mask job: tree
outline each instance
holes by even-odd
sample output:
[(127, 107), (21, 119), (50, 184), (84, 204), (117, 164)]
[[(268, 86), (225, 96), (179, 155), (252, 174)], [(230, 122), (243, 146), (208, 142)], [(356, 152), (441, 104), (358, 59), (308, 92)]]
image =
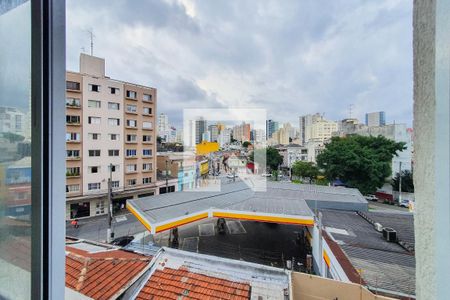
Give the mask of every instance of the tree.
[(316, 178), (319, 173), (319, 170), (316, 165), (315, 165), (311, 162), (299, 161), (297, 161), (293, 164), (292, 169), (292, 175), (304, 178), (308, 178), (310, 183), (312, 183), (312, 180)]
[(25, 139), (24, 138), (22, 135), (19, 135), (14, 133), (8, 132), (4, 132), (3, 135), (4, 138), (9, 140), (10, 143), (14, 143), (21, 142)]
[(244, 141), (242, 144), (242, 145), (244, 148), (248, 148), (249, 144), (250, 145), (252, 144), (248, 141)]
[(364, 194), (373, 193), (384, 184), (386, 178), (390, 176), (391, 172), (391, 162), (394, 155), (397, 155), (397, 151), (401, 151), (405, 149), (405, 143), (392, 141), (382, 136), (375, 137), (371, 136), (368, 137), (364, 136), (352, 135), (343, 138), (339, 137), (332, 138), (331, 142), (327, 144), (324, 151), (318, 155), (317, 160), (318, 166), (323, 169), (326, 177), (331, 181), (335, 179), (339, 179), (349, 186), (358, 188)]
[[(408, 170), (403, 170), (401, 175), (402, 183), (402, 192), (414, 193), (413, 173), (412, 172)], [(394, 192), (399, 190), (399, 184), (400, 174), (396, 172), (396, 176), (392, 179), (391, 184), (393, 188)]]
[(254, 162), (254, 159), (255, 151), (257, 151), (257, 157), (264, 156), (265, 154), (266, 160), (266, 166), (270, 168), (272, 170), (277, 170), (279, 165), (281, 165), (283, 161), (283, 158), (276, 149), (272, 147), (267, 147), (269, 148), (257, 149), (255, 150), (250, 154), (249, 159), (250, 161)]

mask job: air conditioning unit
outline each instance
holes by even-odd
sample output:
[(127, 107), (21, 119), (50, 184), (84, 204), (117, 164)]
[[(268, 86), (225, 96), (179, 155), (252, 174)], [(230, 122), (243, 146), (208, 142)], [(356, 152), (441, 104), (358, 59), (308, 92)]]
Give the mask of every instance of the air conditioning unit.
[(397, 232), (393, 229), (388, 227), (384, 227), (382, 233), (383, 231), (383, 237), (389, 242), (397, 242)]
[(376, 231), (381, 232), (383, 231), (383, 226), (379, 223), (374, 223), (374, 227)]

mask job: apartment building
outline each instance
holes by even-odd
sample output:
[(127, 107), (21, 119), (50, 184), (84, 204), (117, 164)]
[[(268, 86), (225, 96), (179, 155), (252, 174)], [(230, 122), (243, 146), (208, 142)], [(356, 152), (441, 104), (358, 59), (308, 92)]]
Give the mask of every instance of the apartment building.
[(107, 201), (108, 181), (110, 177), (113, 191), (113, 209), (124, 208), (127, 199), (152, 195), (155, 193), (156, 171), (156, 131), (154, 127), (156, 106), (156, 89), (112, 79), (105, 75), (105, 59), (81, 54), (80, 59), (80, 72), (67, 72), (66, 93), (66, 178), (66, 215), (67, 219), (88, 217), (107, 213)]

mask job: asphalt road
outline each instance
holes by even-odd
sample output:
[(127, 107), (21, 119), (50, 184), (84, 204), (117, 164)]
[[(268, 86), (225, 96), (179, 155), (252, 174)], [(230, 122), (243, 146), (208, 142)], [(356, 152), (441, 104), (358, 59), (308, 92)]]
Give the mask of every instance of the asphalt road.
[[(107, 221), (107, 216), (98, 216), (93, 218), (79, 220), (79, 228), (73, 228), (70, 222), (66, 222), (66, 235), (69, 236), (85, 239), (102, 242), (106, 241), (107, 230), (108, 226)], [(117, 237), (128, 235), (133, 235), (146, 231), (145, 227), (130, 213), (126, 213), (114, 217), (112, 224), (113, 231)]]

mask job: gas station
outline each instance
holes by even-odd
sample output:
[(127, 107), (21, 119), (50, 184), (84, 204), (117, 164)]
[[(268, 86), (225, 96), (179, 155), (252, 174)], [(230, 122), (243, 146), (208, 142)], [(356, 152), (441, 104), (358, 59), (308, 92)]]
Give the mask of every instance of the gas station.
[(250, 187), (242, 180), (222, 181), (220, 191), (197, 191), (193, 190), (180, 193), (165, 194), (144, 198), (127, 200), (127, 208), (146, 228), (153, 235), (164, 231), (171, 230), (171, 234), (178, 241), (178, 227), (209, 218), (217, 218), (217, 228), (226, 220), (233, 219), (268, 223), (297, 225), (312, 249), (313, 269), (320, 274), (331, 274), (345, 281), (346, 277), (336, 258), (321, 235), (320, 214), (318, 210), (325, 209), (366, 212), (368, 208), (368, 203), (357, 189), (337, 187), (295, 184), (288, 182), (267, 182), (266, 191), (256, 191)]

